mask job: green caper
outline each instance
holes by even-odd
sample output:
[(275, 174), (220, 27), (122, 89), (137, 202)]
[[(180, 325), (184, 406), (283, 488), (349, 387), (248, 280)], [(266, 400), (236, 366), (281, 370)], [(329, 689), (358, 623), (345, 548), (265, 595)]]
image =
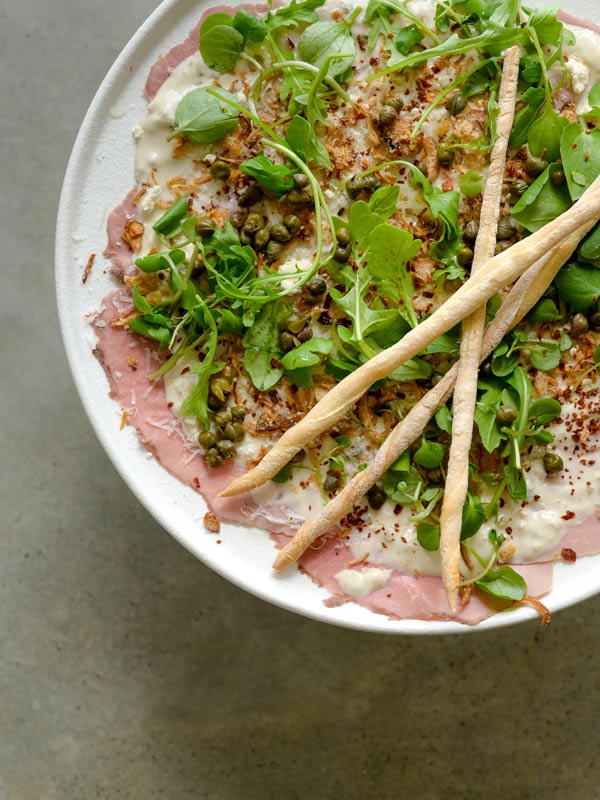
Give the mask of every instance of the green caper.
[(277, 242), (281, 242), (283, 243), (288, 242), (291, 238), (291, 234), (284, 224), (277, 223), (273, 225), (272, 224), (270, 232), (271, 238)]
[(301, 172), (293, 175), (292, 179), (296, 188), (298, 189), (302, 189), (308, 186), (309, 182), (308, 176)]
[(467, 100), (458, 93), (448, 100), (446, 104), (446, 108), (451, 115), (455, 116), (462, 112), (465, 108), (467, 104)]
[(265, 251), (268, 258), (272, 259), (276, 259), (280, 256), (282, 251), (284, 247), (281, 243), (271, 240), (268, 243)]
[(565, 183), (566, 179), (565, 172), (561, 169), (551, 172), (550, 177), (551, 183), (554, 185), (560, 185)]
[(350, 234), (349, 230), (345, 227), (340, 227), (336, 232), (336, 239), (339, 244), (343, 246), (349, 244), (350, 240)]
[(503, 252), (508, 249), (512, 246), (512, 241), (500, 241), (496, 243), (494, 250), (495, 256)]
[(401, 97), (392, 97), (387, 99), (387, 104), (393, 108), (398, 112), (404, 108), (404, 101)]
[(381, 508), (386, 501), (387, 497), (382, 487), (376, 484), (367, 492), (367, 497), (369, 505), (373, 510), (377, 510)]
[(230, 218), (231, 223), (234, 227), (239, 229), (242, 228), (246, 221), (248, 216), (247, 210), (243, 208), (238, 208), (233, 211)]
[(457, 260), (461, 266), (467, 266), (472, 263), (474, 254), (472, 248), (465, 246), (460, 249), (457, 254)]
[(214, 467), (219, 466), (222, 462), (222, 458), (219, 452), (216, 447), (212, 447), (204, 455), (204, 461), (210, 466)]
[(264, 227), (256, 232), (254, 239), (254, 245), (256, 250), (263, 250), (267, 245), (270, 239), (270, 227)]
[(244, 232), (251, 235), (255, 234), (258, 230), (262, 228), (264, 224), (264, 220), (261, 214), (254, 212), (249, 214), (245, 223), (243, 227)]
[(292, 214), (288, 214), (282, 220), (283, 224), (292, 235), (294, 235), (299, 232), (300, 226), (300, 220), (296, 215)]
[(389, 105), (384, 105), (381, 110), (379, 114), (378, 120), (381, 125), (386, 126), (393, 124), (396, 120), (398, 115), (396, 109)]
[(306, 454), (306, 450), (302, 447), (290, 460), (290, 462), (294, 464), (299, 463), (305, 458)]
[(351, 254), (351, 244), (343, 246), (339, 244), (334, 253), (333, 257), (335, 261), (339, 263), (343, 263), (347, 262)]
[(508, 192), (506, 198), (511, 205), (515, 205), (528, 188), (528, 185), (526, 181), (518, 179), (511, 182), (509, 186)]
[(231, 384), (226, 378), (222, 377), (215, 377), (210, 382), (210, 389), (211, 393), (217, 397), (222, 399), (231, 392)]
[(299, 317), (288, 317), (280, 322), (280, 329), (285, 330), (293, 334), (297, 334), (304, 329), (310, 320), (310, 315), (308, 314)]
[(253, 241), (252, 239), (252, 235), (248, 233), (244, 230), (242, 229), (239, 236), (240, 240), (240, 243), (245, 246), (250, 245), (251, 246)]
[(303, 189), (292, 189), (286, 196), (286, 200), (292, 204), (297, 206), (308, 205), (312, 204), (312, 199), (310, 195)]
[(428, 480), (432, 483), (441, 483), (443, 479), (442, 471), (438, 468), (435, 468), (427, 470), (426, 475)]
[(436, 228), (440, 222), (434, 216), (430, 208), (426, 208), (420, 215), (420, 220), (421, 224), (428, 228)]
[(294, 335), (287, 331), (285, 331), (280, 334), (279, 341), (280, 346), (283, 351), (289, 351), (295, 348), (299, 342)]
[(238, 422), (231, 422), (226, 425), (224, 429), (224, 438), (233, 442), (241, 440), (244, 436), (245, 430), (242, 424)]
[(327, 289), (327, 284), (325, 280), (318, 276), (316, 276), (309, 280), (303, 288), (303, 295), (304, 299), (312, 300), (313, 301), (324, 294)]
[(543, 461), (543, 465), (546, 473), (550, 474), (559, 472), (563, 470), (564, 466), (562, 458), (556, 453), (550, 452), (544, 453)]
[(216, 413), (214, 417), (215, 424), (223, 428), (232, 421), (232, 413), (228, 408), (227, 410)]
[(514, 220), (510, 217), (502, 217), (498, 223), (496, 237), (498, 241), (508, 240), (514, 238), (516, 230)]
[(589, 326), (592, 331), (596, 332), (600, 332), (600, 312), (594, 312), (589, 319)]
[(247, 409), (242, 406), (236, 405), (231, 408), (232, 419), (235, 421), (241, 421), (246, 417), (247, 413)]
[(213, 179), (225, 181), (230, 177), (231, 173), (231, 169), (229, 165), (223, 161), (217, 159), (213, 164), (210, 169), (210, 173)]
[(238, 200), (238, 204), (243, 207), (245, 206), (249, 206), (259, 201), (263, 195), (262, 191), (259, 185), (255, 183), (250, 185), (244, 189)]
[(215, 231), (217, 227), (215, 221), (206, 216), (199, 218), (196, 222), (195, 229), (197, 234), (203, 238), (206, 238), (212, 235)]
[(578, 337), (588, 332), (589, 328), (589, 324), (587, 319), (582, 313), (578, 313), (573, 316), (571, 324), (571, 333), (573, 337)]
[(323, 487), (326, 492), (330, 493), (336, 491), (340, 484), (340, 477), (332, 474), (327, 475), (323, 483)]
[(455, 153), (454, 149), (446, 147), (440, 145), (437, 150), (438, 158), (439, 163), (443, 166), (449, 166), (454, 162), (455, 158)]
[(356, 199), (364, 188), (364, 178), (353, 177), (347, 181), (346, 186), (346, 190), (348, 195), (350, 199)]
[(532, 177), (537, 177), (548, 167), (548, 162), (542, 158), (537, 156), (529, 155), (527, 159), (524, 167), (526, 174)]
[(217, 411), (222, 408), (226, 402), (225, 398), (220, 398), (213, 394), (209, 392), (207, 398), (207, 404), (210, 410)]
[(217, 437), (213, 432), (209, 431), (204, 431), (199, 434), (198, 440), (200, 445), (206, 450), (208, 450), (216, 445), (217, 441)]
[(496, 414), (496, 420), (499, 425), (507, 426), (512, 424), (516, 420), (518, 416), (518, 412), (510, 406), (502, 405), (498, 407)]
[(381, 187), (381, 180), (374, 174), (372, 173), (365, 176), (362, 181), (363, 185), (363, 189), (368, 192), (373, 192)]
[(474, 243), (476, 239), (479, 231), (479, 224), (474, 220), (470, 220), (466, 225), (464, 229), (462, 238), (466, 242)]
[(233, 442), (227, 439), (223, 439), (218, 441), (216, 447), (222, 459), (227, 460), (233, 458), (236, 454), (237, 450)]

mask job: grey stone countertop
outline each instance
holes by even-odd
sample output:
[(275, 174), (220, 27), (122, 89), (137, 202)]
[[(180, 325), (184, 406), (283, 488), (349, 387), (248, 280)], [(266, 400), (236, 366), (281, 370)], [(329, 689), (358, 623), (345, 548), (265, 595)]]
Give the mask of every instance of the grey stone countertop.
[(0, 638), (0, 799), (5, 800), (88, 800), (92, 798), (251, 800), (430, 798), (528, 798), (594, 800), (600, 796), (600, 736), (597, 716), (600, 697), (600, 601), (595, 598), (556, 615), (549, 631), (535, 623), (469, 636), (413, 638), (379, 636), (326, 626), (275, 608), (230, 585), (188, 554), (155, 523), (129, 492), (94, 437), (74, 389), (60, 340), (53, 288), (53, 237), (59, 189), (73, 140), (93, 93), (123, 45), (154, 7), (154, 1), (0, 0), (2, 203), (1, 493)]

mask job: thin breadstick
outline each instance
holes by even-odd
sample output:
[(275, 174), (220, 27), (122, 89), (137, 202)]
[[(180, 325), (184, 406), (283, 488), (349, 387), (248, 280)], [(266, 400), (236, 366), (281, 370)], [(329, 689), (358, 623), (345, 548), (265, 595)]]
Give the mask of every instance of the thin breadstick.
[[(335, 497), (318, 513), (309, 518), (298, 530), (290, 541), (278, 554), (273, 566), (276, 571), (281, 572), (299, 558), (315, 539), (324, 534), (340, 521), (384, 474), (394, 462), (422, 433), (432, 416), (452, 395), (458, 369), (456, 363), (433, 388), (413, 407), (405, 418), (394, 428), (373, 459), (363, 471), (357, 473)], [(495, 349), (509, 330), (521, 320), (542, 296), (560, 268), (573, 252), (581, 238), (590, 230), (594, 223), (590, 222), (583, 228), (573, 233), (558, 247), (542, 258), (523, 275), (512, 288), (492, 321), (486, 328), (480, 358), (482, 362)]]
[(341, 418), (373, 383), (386, 377), (406, 361), (416, 355), (437, 338), (485, 303), (494, 294), (504, 287), (512, 283), (536, 261), (585, 224), (596, 222), (600, 216), (600, 175), (574, 205), (554, 220), (492, 259), (473, 276), (433, 314), (404, 336), (400, 341), (378, 354), (339, 383), (298, 423), (287, 431), (256, 467), (230, 484), (219, 496), (228, 496), (243, 493), (261, 485), (276, 474), (297, 452)]
[[(460, 354), (453, 401), (453, 421), (445, 488), (440, 518), (440, 551), (443, 582), (450, 607), (454, 612), (458, 605), (458, 591), (460, 579), (460, 541), (463, 508), (468, 488), (469, 455), (473, 430), (479, 363), (485, 326), (486, 308), (483, 304), (463, 321)], [(505, 54), (498, 98), (497, 135), (491, 155), (488, 174), (483, 194), (479, 230), (476, 240), (471, 271), (472, 276), (494, 255), (508, 143), (513, 124), (518, 80), (520, 48), (516, 46), (509, 49)]]

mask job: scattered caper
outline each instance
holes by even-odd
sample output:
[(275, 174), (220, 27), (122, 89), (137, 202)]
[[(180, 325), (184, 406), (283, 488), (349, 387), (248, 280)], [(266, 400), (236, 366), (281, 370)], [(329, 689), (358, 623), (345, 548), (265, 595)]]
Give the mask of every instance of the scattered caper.
[(310, 315), (307, 314), (300, 317), (286, 317), (280, 324), (280, 329), (285, 330), (293, 334), (297, 334), (304, 329), (310, 320)]
[(309, 185), (309, 181), (308, 176), (301, 172), (293, 175), (292, 179), (296, 188), (298, 189), (302, 189)]
[(381, 508), (386, 501), (387, 497), (382, 487), (376, 484), (367, 492), (367, 497), (369, 505), (372, 509), (377, 510)]
[(292, 189), (286, 196), (286, 200), (292, 204), (298, 206), (311, 204), (312, 200), (311, 196), (303, 189)]
[(254, 245), (257, 250), (263, 250), (267, 245), (270, 239), (271, 233), (269, 227), (264, 227), (256, 232), (254, 239)]
[(343, 263), (347, 262), (350, 256), (351, 252), (351, 247), (349, 244), (344, 246), (340, 245), (336, 248), (333, 257), (335, 261), (339, 263)]
[(514, 237), (516, 230), (514, 220), (510, 217), (502, 217), (498, 223), (496, 237), (498, 241), (508, 240)]
[(223, 161), (217, 160), (213, 163), (210, 169), (210, 173), (213, 179), (225, 181), (230, 177), (231, 173), (231, 169), (229, 165)]
[(354, 177), (347, 181), (346, 188), (347, 193), (350, 199), (356, 199), (364, 188), (363, 178), (358, 178)]
[(221, 457), (225, 460), (233, 458), (236, 454), (236, 448), (233, 442), (227, 439), (223, 439), (218, 441), (216, 447)]
[(472, 263), (474, 254), (472, 248), (465, 246), (460, 249), (457, 254), (457, 260), (461, 266), (467, 266)]
[(259, 201), (262, 197), (262, 191), (259, 185), (255, 183), (256, 184), (251, 184), (243, 191), (238, 200), (238, 204), (241, 206), (249, 206)]
[(280, 334), (279, 341), (280, 346), (282, 350), (287, 351), (294, 349), (297, 345), (298, 341), (294, 335), (287, 331), (285, 331)]
[(204, 431), (199, 434), (198, 440), (200, 445), (206, 450), (208, 450), (216, 445), (217, 441), (217, 437), (213, 432), (209, 431)]
[(242, 229), (239, 236), (240, 240), (241, 245), (252, 245), (252, 236), (244, 230)]
[(377, 189), (381, 187), (381, 180), (374, 174), (372, 173), (365, 176), (362, 180), (363, 185), (363, 189), (368, 192), (373, 192)]
[(249, 214), (245, 223), (243, 227), (244, 232), (252, 235), (262, 228), (264, 224), (264, 220), (261, 214), (254, 212)]
[(427, 470), (426, 474), (429, 481), (433, 483), (441, 483), (443, 479), (442, 471), (438, 468), (435, 468)]
[(205, 216), (200, 218), (196, 221), (195, 229), (197, 234), (203, 238), (206, 238), (212, 235), (216, 229), (216, 223), (210, 218)]
[(230, 220), (232, 225), (237, 228), (242, 228), (246, 221), (248, 216), (247, 210), (243, 208), (238, 208), (232, 212)]
[(283, 245), (281, 243), (271, 240), (267, 243), (266, 251), (266, 255), (271, 259), (275, 259), (279, 257), (283, 249)]
[(438, 226), (439, 222), (434, 216), (430, 209), (431, 208), (427, 208), (420, 214), (420, 221), (423, 226), (430, 228), (435, 228)]
[(327, 284), (325, 280), (318, 276), (316, 276), (309, 280), (303, 288), (303, 295), (304, 299), (312, 300), (313, 301), (324, 294), (327, 289)]
[(378, 120), (381, 125), (386, 126), (393, 124), (396, 120), (398, 115), (396, 109), (389, 105), (384, 105), (381, 110), (379, 114)]
[(590, 316), (589, 321), (589, 326), (592, 331), (596, 332), (600, 332), (600, 312), (595, 312)]
[(275, 223), (277, 224), (272, 225), (270, 232), (271, 238), (277, 242), (285, 243), (291, 239), (291, 235), (290, 231), (286, 227), (286, 226), (280, 223)]
[(404, 100), (400, 97), (392, 97), (387, 100), (387, 104), (393, 108), (398, 112), (404, 108)]
[(299, 463), (305, 458), (306, 454), (305, 448), (301, 448), (291, 459), (291, 463)]
[(333, 475), (327, 475), (323, 483), (323, 487), (326, 492), (330, 493), (336, 491), (340, 484), (340, 480), (339, 476)]
[(550, 452), (544, 453), (543, 461), (543, 465), (546, 473), (550, 474), (559, 472), (563, 470), (564, 466), (562, 458), (556, 453)]
[(522, 195), (524, 194), (528, 187), (528, 185), (526, 181), (519, 179), (512, 181), (509, 187), (507, 195), (507, 201), (512, 205), (516, 204)]
[(220, 410), (224, 406), (226, 402), (225, 398), (220, 398), (213, 394), (209, 392), (207, 398), (207, 404), (210, 410), (215, 411)]
[(296, 215), (292, 214), (288, 214), (282, 220), (283, 224), (292, 235), (294, 235), (299, 232), (300, 226), (300, 220)]
[(571, 324), (571, 333), (573, 337), (578, 337), (588, 332), (589, 328), (589, 324), (587, 319), (584, 315), (580, 313), (576, 313), (573, 317)]
[(225, 399), (223, 398), (231, 392), (231, 384), (226, 378), (222, 377), (215, 377), (210, 382), (210, 390), (212, 394), (221, 399)]
[(210, 466), (214, 467), (219, 466), (222, 462), (222, 458), (219, 452), (216, 447), (212, 447), (204, 455), (204, 461)]
[(529, 155), (527, 159), (524, 167), (526, 174), (532, 177), (537, 177), (548, 167), (548, 162), (542, 158), (537, 156)]
[(463, 237), (462, 237), (465, 242), (475, 242), (479, 231), (479, 227), (478, 223), (474, 220), (470, 220), (466, 225), (463, 232)]
[(455, 153), (454, 149), (446, 147), (440, 145), (437, 152), (438, 158), (439, 163), (443, 166), (449, 166), (454, 162), (455, 158)]
[(479, 369), (479, 373), (483, 376), (488, 377), (492, 375), (491, 360), (487, 359), (482, 362)]
[(231, 422), (226, 425), (224, 429), (224, 438), (233, 442), (241, 440), (244, 436), (245, 430), (242, 424), (238, 422)]
[(345, 227), (340, 227), (336, 232), (336, 239), (339, 244), (343, 246), (349, 244), (350, 240), (350, 234), (349, 230)]
[(451, 115), (455, 116), (462, 112), (465, 108), (467, 104), (467, 100), (458, 93), (448, 100), (446, 104), (446, 108)]
[(561, 169), (551, 172), (550, 177), (551, 183), (554, 185), (560, 185), (565, 183), (566, 179), (565, 172)]
[(298, 337), (299, 342), (302, 343), (309, 340), (313, 337), (313, 332), (311, 327), (307, 325), (303, 330), (299, 332)]
[(500, 241), (496, 243), (494, 250), (495, 256), (503, 252), (508, 249), (512, 246), (512, 241)]
[(215, 424), (223, 428), (230, 422), (232, 421), (232, 412), (228, 409), (215, 414), (214, 418)]
[(502, 405), (498, 407), (496, 414), (496, 420), (499, 425), (507, 426), (512, 424), (516, 420), (518, 416), (518, 412), (510, 406)]
[(246, 416), (247, 412), (246, 408), (242, 406), (236, 405), (231, 408), (232, 419), (235, 421), (239, 421), (243, 420)]

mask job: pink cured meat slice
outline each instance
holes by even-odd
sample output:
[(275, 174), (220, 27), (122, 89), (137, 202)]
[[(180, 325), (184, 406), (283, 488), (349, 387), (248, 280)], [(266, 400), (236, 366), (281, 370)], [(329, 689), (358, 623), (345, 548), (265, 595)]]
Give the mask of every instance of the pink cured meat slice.
[(566, 24), (582, 28), (586, 28), (600, 34), (600, 26), (592, 21), (587, 19), (576, 16), (562, 10), (560, 10), (557, 15), (560, 20)]
[(133, 188), (125, 197), (122, 202), (109, 213), (107, 220), (107, 245), (104, 251), (104, 256), (110, 260), (113, 266), (117, 277), (126, 274), (133, 262), (133, 254), (131, 248), (123, 239), (123, 231), (126, 224), (136, 217), (136, 207), (134, 203), (134, 198), (137, 190)]

